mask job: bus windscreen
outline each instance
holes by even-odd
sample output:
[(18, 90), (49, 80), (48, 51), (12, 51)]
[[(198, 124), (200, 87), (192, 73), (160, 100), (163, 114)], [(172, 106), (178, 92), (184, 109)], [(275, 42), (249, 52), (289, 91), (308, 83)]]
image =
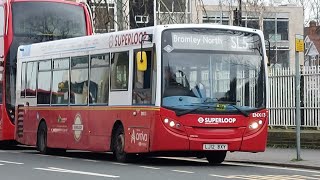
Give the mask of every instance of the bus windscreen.
[(68, 38), (82, 36), (86, 36), (86, 24), (84, 11), (82, 6), (78, 6), (70, 4), (50, 2), (17, 2), (12, 4), (13, 18), (13, 27), (14, 35), (17, 36), (33, 37), (40, 41), (46, 41), (41, 39), (51, 38), (49, 40), (63, 39)]
[(163, 82), (162, 84), (163, 92), (162, 105), (170, 108), (183, 110), (188, 109), (198, 112), (202, 111), (207, 112), (221, 112), (222, 108), (224, 113), (232, 113), (236, 111), (246, 115), (245, 111), (255, 111), (266, 107), (265, 94), (265, 78), (264, 59), (261, 39), (258, 34), (231, 30), (197, 29), (179, 29), (175, 30), (168, 30), (163, 32), (162, 41)]

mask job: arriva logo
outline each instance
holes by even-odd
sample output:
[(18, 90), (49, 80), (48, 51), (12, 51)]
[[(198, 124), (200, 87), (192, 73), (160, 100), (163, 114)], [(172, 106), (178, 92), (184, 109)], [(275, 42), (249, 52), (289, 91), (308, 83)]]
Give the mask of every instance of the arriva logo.
[(203, 123), (208, 124), (212, 124), (227, 123), (234, 123), (236, 122), (236, 118), (207, 118), (199, 117), (198, 120), (198, 122), (202, 124)]
[(133, 130), (131, 136), (131, 143), (135, 144), (137, 142), (135, 141), (140, 141), (147, 142), (148, 140), (148, 135), (142, 131), (143, 132), (135, 132), (135, 130)]

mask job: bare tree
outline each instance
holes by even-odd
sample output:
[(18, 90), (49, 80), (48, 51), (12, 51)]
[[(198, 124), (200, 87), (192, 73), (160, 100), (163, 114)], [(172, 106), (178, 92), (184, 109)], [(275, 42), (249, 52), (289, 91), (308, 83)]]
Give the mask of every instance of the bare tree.
[(97, 33), (101, 33), (114, 31), (119, 30), (129, 29), (129, 11), (128, 13), (129, 5), (129, 0), (89, 0), (87, 1), (91, 9), (93, 16), (93, 23)]
[(317, 23), (317, 25), (319, 25), (320, 19), (320, 13), (319, 15), (320, 7), (320, 0), (311, 0), (310, 4), (308, 4), (312, 7), (310, 8), (311, 10), (311, 16), (310, 14), (311, 19), (312, 21), (312, 19), (316, 21)]
[(156, 0), (157, 4), (156, 5), (156, 14), (157, 24), (169, 24), (186, 23), (190, 23), (191, 19), (191, 1), (193, 0)]
[[(288, 3), (293, 4), (297, 4), (297, 5), (302, 7), (303, 9), (303, 15), (305, 18), (304, 25), (307, 26), (307, 25), (312, 18), (314, 18), (314, 10), (317, 9), (319, 10), (315, 12), (317, 15), (320, 9), (319, 8), (319, 2), (316, 2), (319, 0), (288, 0)], [(317, 5), (318, 3), (318, 8), (316, 8), (314, 9), (313, 5), (315, 1)]]

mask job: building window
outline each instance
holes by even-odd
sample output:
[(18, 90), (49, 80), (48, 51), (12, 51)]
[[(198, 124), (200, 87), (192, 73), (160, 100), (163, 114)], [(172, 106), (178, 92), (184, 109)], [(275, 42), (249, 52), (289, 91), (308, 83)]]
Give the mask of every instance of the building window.
[[(176, 0), (162, 0), (161, 3), (157, 3), (157, 9), (159, 8), (158, 5), (160, 5), (160, 11), (163, 12), (168, 12), (169, 9), (169, 12), (184, 12), (186, 11), (186, 7), (188, 6), (186, 3), (186, 1)], [(141, 4), (144, 4), (141, 2), (140, 0)]]
[(264, 30), (265, 38), (271, 41), (288, 41), (289, 27), (289, 22), (288, 18), (276, 18), (272, 19), (265, 19), (264, 22)]
[(267, 39), (271, 41), (275, 41), (276, 38), (275, 35), (276, 37), (275, 28), (276, 30), (275, 25), (275, 21), (273, 20), (265, 20), (263, 24), (264, 30), (265, 39)]
[(288, 32), (289, 34), (288, 27), (288, 21), (277, 21), (277, 33), (280, 37), (280, 40), (288, 40)]
[[(278, 13), (277, 12), (276, 17), (267, 19), (268, 18), (265, 18), (264, 23), (264, 29), (265, 39), (269, 40), (269, 41), (271, 45), (270, 50), (271, 48), (270, 54), (269, 61), (272, 66), (277, 67), (288, 67), (290, 63), (289, 62), (289, 41), (288, 43), (289, 37), (289, 22), (288, 15), (285, 13)], [(269, 53), (267, 50), (267, 55), (269, 55)], [(268, 50), (268, 46), (267, 44), (267, 48)]]
[(288, 67), (289, 65), (289, 50), (281, 50), (281, 49), (277, 51), (277, 64), (281, 64), (282, 67)]
[(246, 27), (256, 29), (260, 29), (259, 20), (257, 19), (248, 19), (246, 22)]
[(94, 0), (90, 5), (92, 9), (93, 13), (94, 25), (96, 29), (96, 32), (99, 33), (111, 32), (115, 31), (115, 19), (114, 21), (115, 13), (115, 7), (114, 3), (107, 3), (103, 1), (95, 2)]
[(203, 18), (203, 23), (214, 23), (226, 25), (229, 25), (229, 12), (207, 12)]
[(272, 47), (269, 55), (269, 50), (266, 52), (269, 59), (269, 61), (272, 67), (289, 67), (290, 64), (289, 59), (289, 48), (287, 47)]

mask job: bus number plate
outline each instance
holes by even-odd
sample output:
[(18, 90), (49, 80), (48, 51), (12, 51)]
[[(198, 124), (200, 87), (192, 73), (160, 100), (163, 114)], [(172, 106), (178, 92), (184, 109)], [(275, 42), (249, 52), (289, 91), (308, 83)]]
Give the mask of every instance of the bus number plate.
[(228, 144), (203, 144), (203, 150), (228, 150)]

